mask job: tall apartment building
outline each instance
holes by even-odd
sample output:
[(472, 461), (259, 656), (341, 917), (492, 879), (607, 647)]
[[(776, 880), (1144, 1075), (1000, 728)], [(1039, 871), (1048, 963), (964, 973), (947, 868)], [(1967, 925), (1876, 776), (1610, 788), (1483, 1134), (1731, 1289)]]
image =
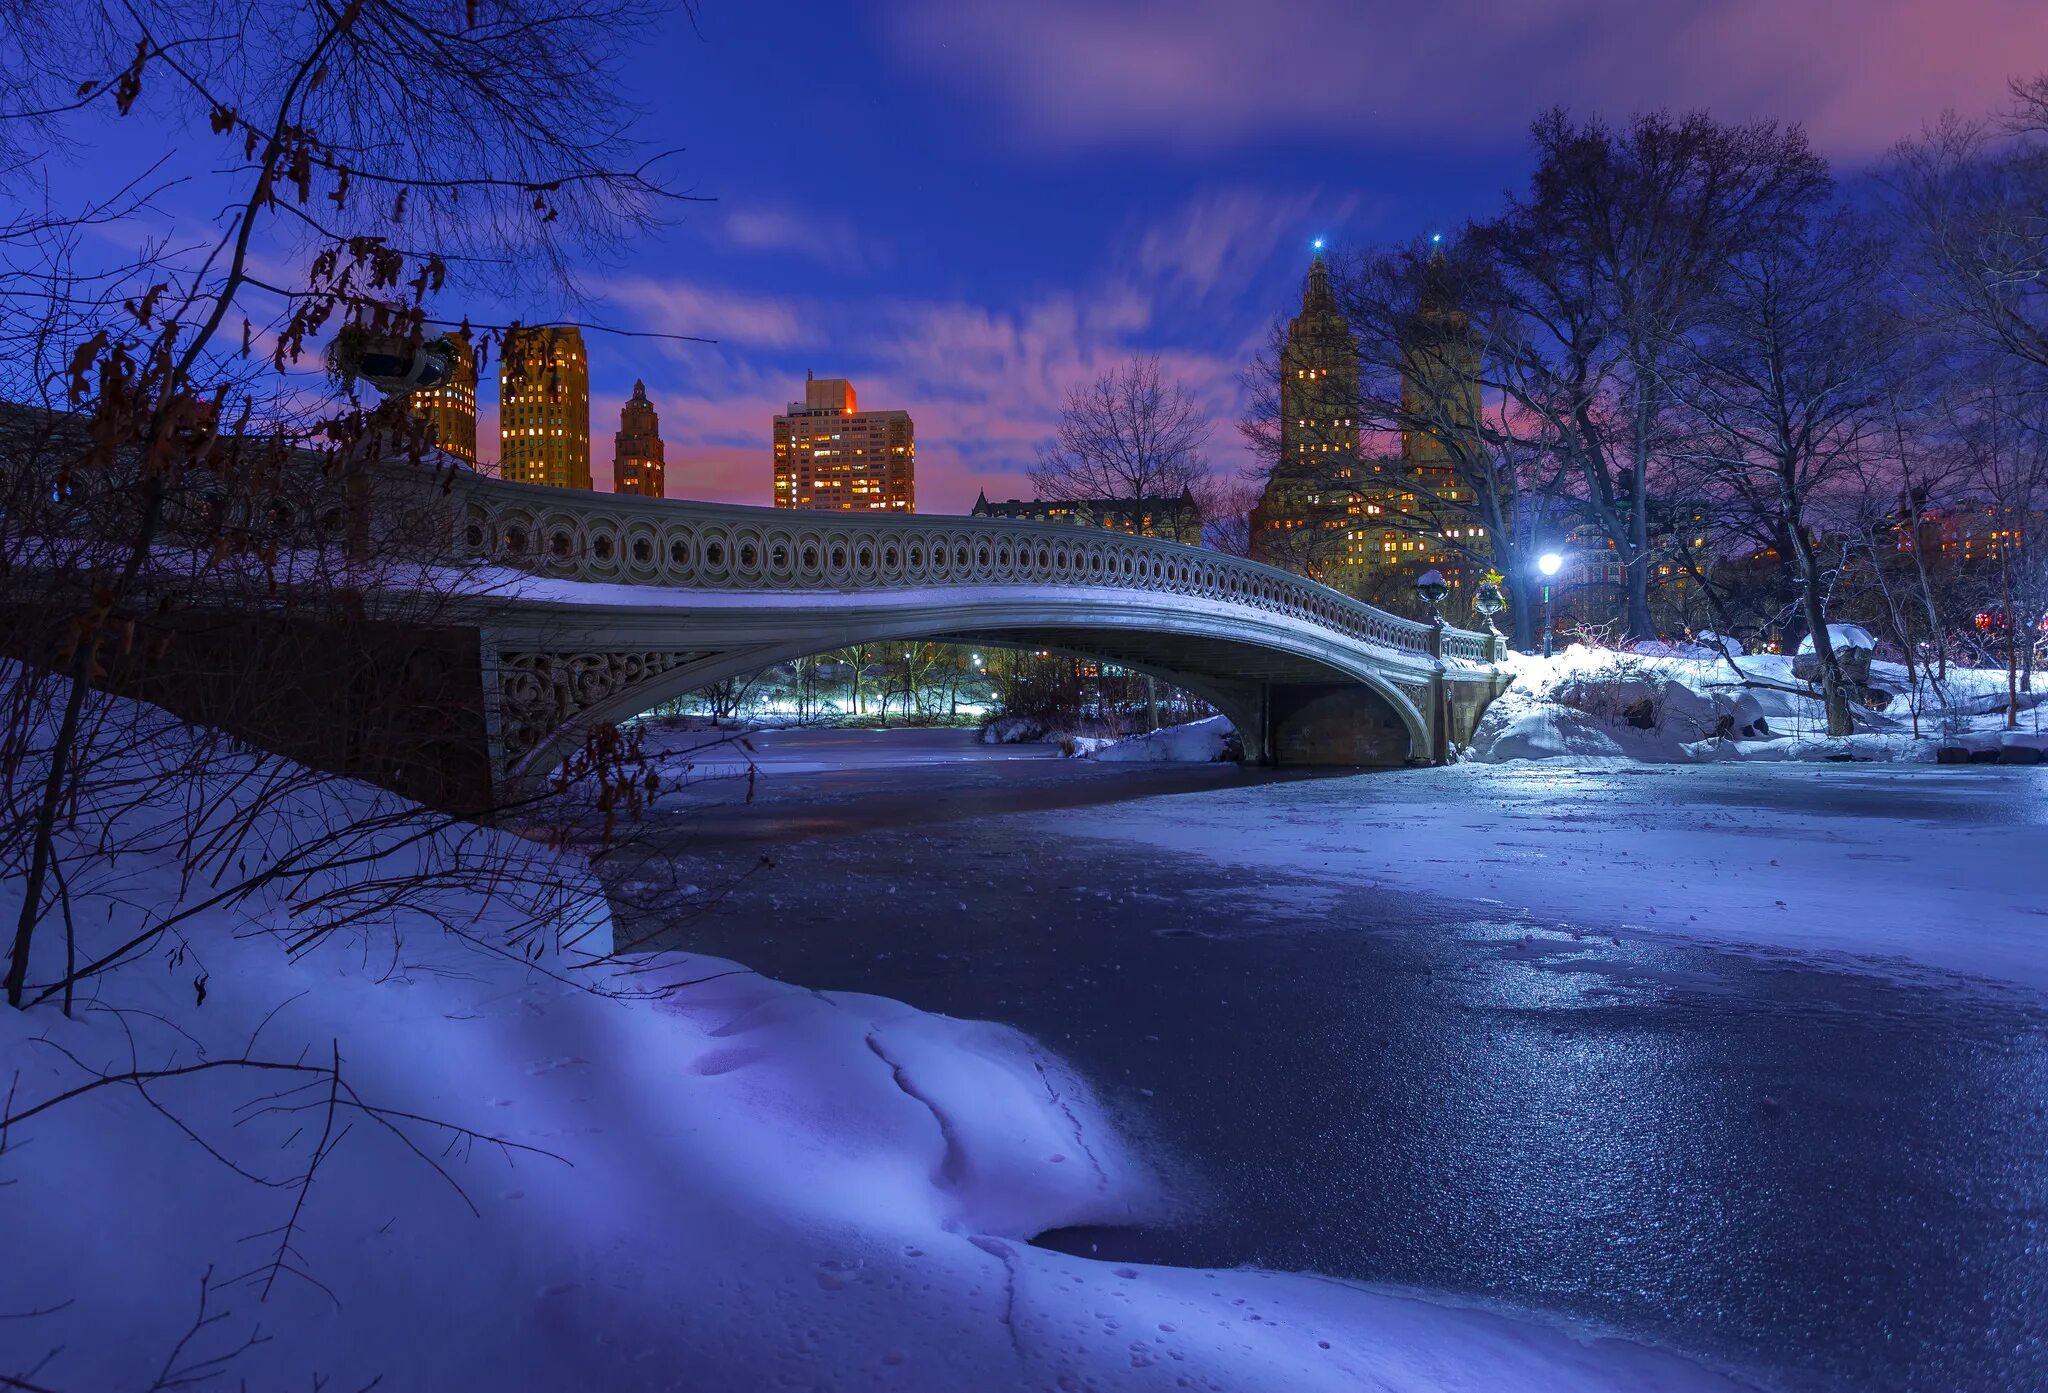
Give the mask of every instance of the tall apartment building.
[(456, 331), (445, 336), (456, 352), (455, 371), (449, 380), (440, 386), (419, 391), (409, 398), (411, 409), (431, 425), (437, 448), (472, 465), (477, 461), (476, 399), (478, 380), (475, 352), (466, 334)]
[(790, 403), (787, 412), (774, 417), (774, 507), (830, 510), (914, 512), (915, 443), (913, 422), (907, 411), (860, 411), (853, 385), (845, 379), (817, 379), (807, 374), (805, 400)]
[(1251, 518), (1251, 547), (1254, 558), (1305, 574), (1340, 589), (1352, 589), (1353, 573), (1367, 564), (1358, 530), (1364, 507), (1357, 488), (1360, 442), (1358, 361), (1348, 322), (1337, 307), (1323, 256), (1318, 249), (1305, 279), (1300, 311), (1290, 322), (1280, 365), (1280, 454)]
[(588, 361), (579, 329), (539, 325), (507, 331), (500, 353), (500, 472), (506, 480), (588, 490), (592, 487), (590, 460), (589, 387)]
[(665, 494), (665, 464), (664, 443), (660, 437), (658, 416), (646, 393), (644, 381), (636, 380), (631, 398), (621, 407), (620, 428), (615, 435), (613, 474), (613, 492), (660, 498)]

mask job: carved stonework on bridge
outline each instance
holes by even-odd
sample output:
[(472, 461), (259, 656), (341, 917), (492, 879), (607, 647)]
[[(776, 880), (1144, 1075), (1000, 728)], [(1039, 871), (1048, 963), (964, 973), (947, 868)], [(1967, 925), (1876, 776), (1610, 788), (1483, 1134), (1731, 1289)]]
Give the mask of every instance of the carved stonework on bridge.
[(711, 649), (613, 652), (502, 652), (498, 662), (499, 716), (503, 765), (509, 768), (578, 715), (626, 689), (711, 655)]
[[(698, 592), (864, 594), (1017, 588), (1043, 593), (1106, 590), (1257, 611), (1412, 660), (1433, 657), (1431, 626), (1392, 614), (1273, 567), (1171, 540), (1128, 535), (1097, 528), (1002, 520), (781, 510), (580, 493), (463, 475), (451, 487), (450, 545), (462, 557), (555, 580)], [(1447, 627), (1441, 637), (1442, 656), (1471, 664), (1489, 659), (1487, 636)]]

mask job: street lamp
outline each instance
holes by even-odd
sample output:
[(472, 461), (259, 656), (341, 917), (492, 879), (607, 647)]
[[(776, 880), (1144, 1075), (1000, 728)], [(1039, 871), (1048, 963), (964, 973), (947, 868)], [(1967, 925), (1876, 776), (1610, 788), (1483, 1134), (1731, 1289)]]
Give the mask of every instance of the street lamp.
[(1552, 654), (1552, 580), (1562, 567), (1563, 559), (1557, 552), (1545, 552), (1538, 558), (1537, 567), (1543, 578), (1542, 596), (1544, 605), (1544, 617), (1542, 647), (1542, 656), (1548, 659)]

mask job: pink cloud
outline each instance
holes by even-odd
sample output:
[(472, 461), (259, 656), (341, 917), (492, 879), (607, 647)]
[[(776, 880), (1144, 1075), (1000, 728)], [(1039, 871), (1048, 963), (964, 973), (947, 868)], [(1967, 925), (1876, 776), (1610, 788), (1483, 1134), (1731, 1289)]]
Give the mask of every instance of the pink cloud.
[(1823, 148), (1849, 158), (1875, 153), (1950, 107), (1975, 112), (2000, 103), (2008, 77), (2048, 65), (2048, 7), (2031, 0), (1705, 0), (1684, 6), (1625, 0), (1445, 0), (1423, 7), (1337, 0), (1255, 5), (1212, 0), (1042, 0), (1026, 24), (1004, 7), (907, 0), (896, 12), (896, 35), (906, 51), (942, 77), (994, 101), (1025, 138), (1060, 146), (1138, 143), (1200, 149), (1279, 133), (1494, 144), (1516, 138), (1531, 115), (1553, 103), (1615, 115), (1658, 106), (1707, 106), (1726, 115), (1804, 121)]
[[(605, 294), (632, 327), (710, 333), (718, 345), (601, 337), (591, 340), (593, 475), (607, 489), (618, 408), (636, 376), (644, 378), (660, 415), (670, 496), (763, 505), (772, 495), (771, 417), (802, 392), (803, 369), (852, 378), (866, 407), (908, 409), (917, 423), (919, 511), (962, 514), (982, 489), (997, 498), (1029, 496), (1026, 471), (1053, 430), (1067, 393), (1136, 353), (1159, 352), (1166, 372), (1198, 395), (1212, 414), (1211, 457), (1219, 471), (1234, 471), (1245, 462), (1234, 424), (1243, 411), (1240, 369), (1263, 344), (1266, 320), (1244, 323), (1237, 342), (1214, 352), (1175, 346), (1159, 322), (1162, 306), (1184, 311), (1209, 280), (1247, 287), (1267, 272), (1276, 236), (1309, 217), (1313, 200), (1237, 190), (1197, 198), (1119, 243), (1100, 272), (1079, 289), (1042, 292), (1005, 307), (965, 300), (745, 294), (680, 280), (641, 278), (612, 283)], [(1271, 309), (1280, 314), (1292, 298), (1284, 291)]]
[(606, 294), (638, 329), (712, 339), (720, 342), (770, 348), (791, 346), (804, 342), (809, 332), (795, 302), (779, 297), (751, 296), (680, 280), (633, 277), (607, 285)]

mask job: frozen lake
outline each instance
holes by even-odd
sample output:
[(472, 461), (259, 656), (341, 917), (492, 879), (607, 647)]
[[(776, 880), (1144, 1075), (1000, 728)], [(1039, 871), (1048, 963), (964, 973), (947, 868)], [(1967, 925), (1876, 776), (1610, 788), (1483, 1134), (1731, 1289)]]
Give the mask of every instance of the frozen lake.
[(2048, 770), (1852, 766), (1461, 770), (1308, 778), (1234, 769), (1103, 766), (1053, 759), (1040, 747), (976, 748), (962, 732), (787, 732), (755, 737), (754, 802), (740, 806), (744, 779), (716, 779), (689, 789), (655, 815), (646, 866), (622, 866), (622, 926), (814, 987), (872, 991), (938, 1011), (1014, 1022), (1068, 1054), (1173, 1168), (1186, 1215), (1169, 1228), (1052, 1234), (1044, 1241), (1104, 1257), (1313, 1270), (1558, 1314), (1667, 1345), (1780, 1389), (2028, 1390), (2048, 1386), (2048, 950)]

